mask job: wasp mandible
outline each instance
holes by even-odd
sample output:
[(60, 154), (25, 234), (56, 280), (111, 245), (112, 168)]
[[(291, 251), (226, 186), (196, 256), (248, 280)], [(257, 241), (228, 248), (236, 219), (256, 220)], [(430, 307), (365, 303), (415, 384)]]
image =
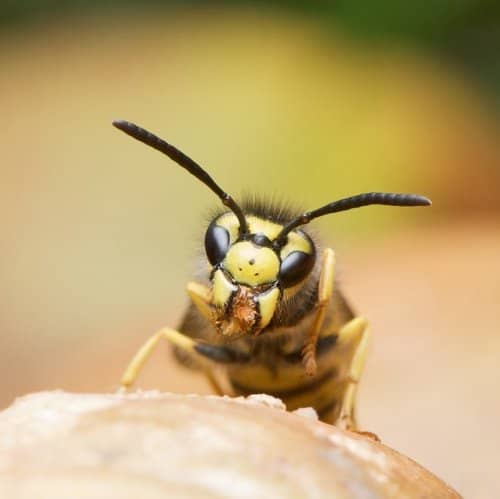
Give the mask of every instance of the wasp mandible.
[(200, 282), (189, 282), (186, 288), (191, 301), (178, 329), (164, 328), (153, 335), (138, 351), (128, 366), (121, 380), (122, 387), (127, 388), (133, 384), (144, 364), (161, 339), (167, 339), (173, 346), (175, 355), (182, 363), (203, 371), (217, 394), (247, 395), (258, 393), (270, 394), (283, 400), (289, 410), (310, 406), (316, 410), (320, 419), (350, 430), (356, 430), (354, 409), (357, 385), (364, 365), (369, 337), (366, 319), (356, 316), (335, 282), (335, 254), (332, 248), (321, 248), (319, 241), (305, 230), (304, 226), (318, 217), (369, 205), (414, 206), (429, 206), (432, 201), (420, 195), (373, 192), (360, 194), (334, 201), (314, 210), (301, 213), (278, 204), (249, 199), (239, 204), (217, 184), (201, 166), (176, 148), (148, 131), (132, 123), (120, 120), (112, 122), (116, 128), (163, 153), (198, 179), (219, 197), (224, 207), (213, 217), (206, 230), (204, 240), (208, 269)]

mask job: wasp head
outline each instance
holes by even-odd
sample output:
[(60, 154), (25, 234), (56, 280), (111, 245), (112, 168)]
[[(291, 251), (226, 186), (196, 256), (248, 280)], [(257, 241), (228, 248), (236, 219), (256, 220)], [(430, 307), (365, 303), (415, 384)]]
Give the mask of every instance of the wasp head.
[(314, 266), (315, 260), (315, 248), (311, 239), (303, 231), (291, 231), (283, 242), (278, 242), (277, 237), (283, 229), (282, 225), (251, 215), (246, 217), (247, 232), (240, 232), (238, 218), (232, 213), (225, 213), (212, 221), (207, 230), (205, 237), (205, 248), (211, 268), (212, 295), (211, 299), (215, 312), (215, 325), (219, 332), (225, 336), (235, 338), (247, 334), (258, 334), (272, 321), (285, 291), (300, 285), (309, 274)]

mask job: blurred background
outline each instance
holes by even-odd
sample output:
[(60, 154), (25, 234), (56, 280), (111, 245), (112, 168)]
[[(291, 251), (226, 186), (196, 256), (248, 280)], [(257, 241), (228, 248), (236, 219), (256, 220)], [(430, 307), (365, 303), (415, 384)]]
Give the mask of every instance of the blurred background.
[[(429, 209), (368, 208), (324, 218), (314, 224), (337, 251), (342, 287), (355, 308), (372, 321), (373, 346), (361, 386), (358, 410), (362, 428), (378, 433), (384, 442), (428, 467), (468, 498), (500, 497), (500, 431), (500, 331), (498, 313), (500, 302), (500, 4), (496, 1), (434, 0), (420, 4), (384, 0), (368, 2), (290, 0), (269, 2), (108, 2), (45, 0), (19, 2), (4, 0), (0, 12), (0, 107), (2, 114), (0, 208), (0, 407), (8, 406), (15, 397), (37, 390), (107, 391), (116, 389), (123, 368), (142, 341), (163, 325), (175, 325), (188, 301), (184, 288), (196, 263), (208, 213), (217, 202), (210, 191), (159, 154), (127, 138), (110, 126), (113, 118), (131, 119), (166, 138), (204, 165), (225, 188), (236, 196), (247, 191), (281, 197), (310, 209), (342, 196), (373, 190), (415, 192), (429, 196), (435, 204)], [(210, 393), (203, 379), (176, 366), (161, 347), (141, 376), (140, 387), (182, 392)]]

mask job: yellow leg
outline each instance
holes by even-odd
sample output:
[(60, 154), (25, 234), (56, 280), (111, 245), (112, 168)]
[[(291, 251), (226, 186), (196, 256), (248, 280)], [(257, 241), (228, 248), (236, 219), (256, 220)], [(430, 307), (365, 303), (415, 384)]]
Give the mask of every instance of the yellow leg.
[(302, 353), (302, 358), (305, 369), (308, 376), (314, 376), (317, 370), (316, 357), (316, 347), (319, 335), (323, 324), (327, 306), (333, 294), (335, 267), (335, 254), (332, 249), (326, 248), (323, 253), (318, 289), (318, 302), (316, 315), (312, 326), (308, 334)]
[(369, 334), (367, 328), (367, 322), (364, 318), (356, 317), (343, 326), (338, 334), (337, 344), (339, 348), (346, 347), (354, 351), (347, 375), (347, 386), (343, 396), (342, 404), (338, 420), (336, 424), (342, 428), (350, 430), (356, 430), (356, 424), (354, 411), (357, 386), (365, 363), (369, 340)]
[(181, 349), (190, 353), (195, 353), (195, 349), (196, 341), (184, 335), (173, 329), (165, 328), (159, 331), (149, 338), (141, 347), (134, 356), (132, 360), (127, 367), (121, 379), (121, 386), (125, 389), (130, 387), (136, 380), (142, 368), (162, 338), (167, 340)]
[[(198, 319), (193, 320), (193, 316), (200, 316), (204, 318), (210, 323), (215, 323), (214, 309), (210, 302), (211, 296), (211, 290), (205, 285), (195, 282), (189, 282), (185, 288), (191, 300), (192, 304), (186, 312), (182, 324), (182, 329), (188, 337), (200, 336), (203, 337), (203, 331), (199, 331)], [(203, 366), (198, 361), (198, 357), (193, 355), (184, 349), (174, 346), (173, 353), (177, 361), (186, 367), (196, 370), (203, 370)]]
[(216, 394), (221, 396), (226, 394), (227, 396), (228, 392), (229, 391), (225, 390), (224, 390), (216, 376), (216, 374), (213, 369), (211, 369), (208, 367), (204, 369), (204, 373), (211, 387), (214, 391)]
[(213, 373), (214, 363), (224, 363), (243, 362), (247, 360), (245, 356), (224, 346), (211, 345), (197, 341), (171, 328), (163, 328), (147, 340), (137, 352), (127, 367), (121, 379), (122, 390), (129, 388), (135, 381), (144, 365), (160, 341), (164, 339), (183, 351), (194, 356), (201, 361), (200, 363), (210, 383), (217, 393), (223, 392)]
[(192, 301), (200, 313), (208, 320), (213, 323), (214, 321), (214, 314), (213, 307), (210, 302), (211, 292), (207, 286), (194, 282), (189, 282), (187, 285), (187, 291)]

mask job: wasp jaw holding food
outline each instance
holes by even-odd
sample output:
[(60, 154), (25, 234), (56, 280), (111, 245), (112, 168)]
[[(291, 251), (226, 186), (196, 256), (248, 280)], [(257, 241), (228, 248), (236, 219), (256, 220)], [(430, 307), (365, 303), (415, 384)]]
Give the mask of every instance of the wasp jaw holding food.
[(229, 318), (223, 311), (221, 319), (216, 320), (215, 324), (217, 329), (222, 335), (227, 337), (240, 336), (253, 330), (257, 322), (258, 314), (253, 296), (249, 288), (241, 285), (236, 292), (231, 304), (231, 312)]

